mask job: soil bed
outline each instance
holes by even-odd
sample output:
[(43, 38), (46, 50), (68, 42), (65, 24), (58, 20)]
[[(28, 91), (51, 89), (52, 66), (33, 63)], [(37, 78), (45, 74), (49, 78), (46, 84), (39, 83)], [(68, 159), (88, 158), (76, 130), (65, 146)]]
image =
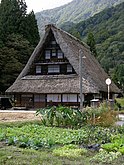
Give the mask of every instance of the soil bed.
[(3, 122), (8, 122), (23, 121), (28, 121), (37, 120), (41, 120), (40, 116), (36, 116), (36, 115), (35, 111), (0, 111), (0, 123)]

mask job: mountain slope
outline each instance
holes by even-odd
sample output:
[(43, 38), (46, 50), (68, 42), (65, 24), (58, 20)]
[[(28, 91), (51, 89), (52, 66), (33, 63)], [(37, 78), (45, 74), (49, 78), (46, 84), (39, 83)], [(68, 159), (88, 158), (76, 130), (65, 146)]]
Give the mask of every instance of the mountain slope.
[(94, 35), (96, 42), (97, 51), (98, 57), (97, 57), (101, 64), (108, 73), (112, 76), (115, 81), (120, 83), (120, 81), (122, 81), (122, 85), (124, 89), (124, 2), (114, 7), (107, 9), (106, 9), (92, 17), (75, 25), (72, 29), (68, 31), (73, 34), (76, 32), (81, 35), (82, 40), (86, 42), (87, 38), (88, 32), (92, 32)]
[(122, 2), (124, 2), (124, 0), (86, 0), (73, 0), (73, 1), (65, 5), (54, 9), (42, 11), (42, 12), (35, 13), (37, 21), (39, 29), (39, 32), (42, 33), (43, 28), (44, 30), (44, 25), (49, 23), (53, 23), (59, 26), (60, 25), (66, 22), (78, 23), (79, 22), (82, 20), (84, 20), (92, 16), (106, 8), (108, 8), (112, 6), (114, 6)]

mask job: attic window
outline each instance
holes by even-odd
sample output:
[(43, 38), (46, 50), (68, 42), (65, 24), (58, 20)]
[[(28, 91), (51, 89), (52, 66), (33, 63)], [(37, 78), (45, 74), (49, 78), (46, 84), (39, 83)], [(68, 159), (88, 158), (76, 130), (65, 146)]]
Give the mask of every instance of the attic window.
[(60, 50), (59, 49), (57, 53), (58, 59), (62, 59), (63, 57), (63, 52)]
[(49, 65), (48, 68), (48, 73), (60, 73), (60, 66), (58, 65)]
[(71, 65), (69, 63), (67, 66), (67, 73), (72, 73), (73, 71), (73, 69)]
[(57, 46), (55, 45), (57, 44), (55, 40), (53, 40), (52, 42), (51, 40), (51, 45), (53, 46)]
[(56, 50), (54, 48), (52, 51), (52, 57), (56, 57)]
[(49, 50), (45, 50), (45, 59), (50, 59), (51, 51)]
[(36, 66), (36, 74), (41, 74), (41, 66)]

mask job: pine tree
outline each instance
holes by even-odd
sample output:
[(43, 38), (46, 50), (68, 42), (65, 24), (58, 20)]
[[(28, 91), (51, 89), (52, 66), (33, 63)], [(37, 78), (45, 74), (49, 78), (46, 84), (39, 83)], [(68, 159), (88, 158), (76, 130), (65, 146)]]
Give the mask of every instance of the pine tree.
[(87, 44), (89, 45), (90, 49), (94, 56), (97, 56), (96, 48), (95, 44), (96, 45), (93, 33), (91, 32), (89, 32), (87, 38)]
[(39, 35), (37, 26), (37, 22), (35, 18), (34, 12), (32, 11), (31, 13), (27, 14), (27, 6), (24, 0), (2, 0), (0, 6), (0, 40), (6, 42), (7, 36), (13, 33), (16, 34), (20, 34), (29, 41), (31, 45), (35, 45), (35, 47), (38, 42), (39, 40)]
[(24, 36), (30, 43), (32, 45), (35, 47), (39, 41), (40, 38), (38, 30), (37, 21), (35, 17), (35, 15), (33, 11), (32, 11), (26, 16), (25, 20), (26, 24), (23, 28), (23, 34)]
[(24, 66), (27, 62), (30, 55), (39, 40), (39, 36), (37, 24), (35, 17), (34, 12), (27, 14), (27, 8), (26, 4), (24, 0), (1, 0), (0, 7), (0, 92), (4, 92), (14, 81)]

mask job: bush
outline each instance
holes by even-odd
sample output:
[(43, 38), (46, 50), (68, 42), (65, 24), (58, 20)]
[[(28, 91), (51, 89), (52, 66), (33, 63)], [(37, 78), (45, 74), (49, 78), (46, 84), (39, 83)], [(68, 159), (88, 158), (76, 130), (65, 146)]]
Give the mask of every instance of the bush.
[(109, 110), (107, 106), (105, 105), (107, 104), (101, 104), (100, 107), (96, 108), (92, 107), (88, 107), (84, 110), (86, 111), (83, 111), (83, 117), (84, 115), (87, 121), (85, 122), (92, 125), (105, 126), (103, 127), (108, 127), (114, 124), (116, 120), (117, 112), (113, 111), (114, 110)]

